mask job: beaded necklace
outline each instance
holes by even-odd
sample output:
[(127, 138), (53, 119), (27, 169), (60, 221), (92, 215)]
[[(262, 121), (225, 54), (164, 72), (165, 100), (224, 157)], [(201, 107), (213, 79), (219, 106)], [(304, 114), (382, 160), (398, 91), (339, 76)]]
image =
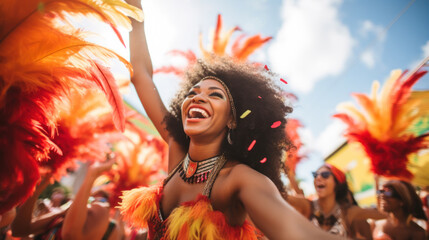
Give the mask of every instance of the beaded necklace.
[(189, 154), (187, 154), (183, 162), (182, 167), (179, 168), (179, 173), (181, 178), (186, 182), (191, 184), (196, 183), (202, 183), (206, 181), (207, 181), (209, 175), (213, 169), (216, 163), (220, 157), (220, 155), (201, 161), (194, 161), (190, 159)]

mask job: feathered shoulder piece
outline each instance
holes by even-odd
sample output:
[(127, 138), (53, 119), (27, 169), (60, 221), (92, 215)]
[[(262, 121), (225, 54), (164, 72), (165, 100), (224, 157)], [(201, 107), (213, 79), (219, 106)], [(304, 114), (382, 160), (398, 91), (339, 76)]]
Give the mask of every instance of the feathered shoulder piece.
[(157, 216), (158, 212), (158, 207), (159, 201), (161, 197), (162, 187), (160, 186), (153, 186), (149, 187), (142, 187), (123, 192), (122, 201), (119, 206), (121, 213), (125, 220), (132, 224), (134, 226), (141, 228), (145, 228), (148, 226), (148, 222)]
[(371, 161), (371, 170), (376, 174), (388, 177), (398, 177), (410, 180), (412, 177), (411, 171), (407, 170), (408, 155), (429, 146), (427, 135), (417, 136), (407, 130), (422, 114), (418, 100), (410, 100), (411, 88), (426, 72), (420, 70), (410, 75), (406, 75), (407, 71), (403, 73), (399, 70), (394, 70), (389, 78), (384, 85), (380, 92), (378, 92), (380, 84), (377, 81), (373, 83), (371, 95), (369, 96), (359, 93), (352, 94), (361, 106), (360, 110), (350, 103), (344, 103), (338, 106), (340, 113), (333, 116), (344, 121), (348, 126), (345, 134), (349, 141), (355, 141), (360, 143)]

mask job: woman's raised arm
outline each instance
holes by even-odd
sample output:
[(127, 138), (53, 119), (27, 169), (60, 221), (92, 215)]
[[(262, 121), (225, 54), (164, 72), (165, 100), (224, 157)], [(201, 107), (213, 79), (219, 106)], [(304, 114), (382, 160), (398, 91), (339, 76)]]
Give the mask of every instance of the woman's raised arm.
[[(169, 135), (162, 122), (167, 112), (167, 110), (163, 103), (154, 83), (152, 78), (153, 76), (153, 68), (147, 44), (144, 28), (144, 22), (138, 22), (132, 19), (132, 25), (133, 29), (130, 34), (130, 57), (134, 72), (131, 80), (136, 89), (140, 100), (146, 112), (160, 134), (165, 141), (168, 142)], [(141, 0), (127, 0), (127, 3), (142, 9)]]

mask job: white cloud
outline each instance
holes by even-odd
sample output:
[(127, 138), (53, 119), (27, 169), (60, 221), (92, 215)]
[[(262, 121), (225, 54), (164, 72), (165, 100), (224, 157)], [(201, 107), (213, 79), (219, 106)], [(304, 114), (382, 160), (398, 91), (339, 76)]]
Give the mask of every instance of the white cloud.
[(158, 67), (163, 66), (172, 57), (166, 53), (174, 49), (185, 50), (193, 48), (198, 48), (198, 37), (201, 26), (200, 21), (197, 20), (202, 17), (198, 9), (199, 3), (189, 4), (190, 1), (185, 1), (165, 0), (163, 1), (143, 1), (142, 3), (145, 16), (145, 30), (150, 53), (154, 67)]
[(347, 27), (341, 22), (338, 16), (338, 9), (342, 1), (338, 0), (320, 0), (316, 1), (308, 0), (284, 0), (283, 3), (282, 13), (283, 23), (268, 51), (272, 69), (275, 71), (288, 77), (290, 87), (297, 91), (306, 92), (311, 91), (315, 83), (328, 76), (332, 76), (340, 74), (344, 69), (347, 61), (351, 55), (354, 42)]
[(302, 128), (298, 128), (298, 133), (300, 137), (303, 144), (302, 149), (299, 150), (303, 152), (304, 153), (309, 153), (315, 150), (314, 148), (316, 139), (315, 138), (312, 131), (308, 128), (304, 127), (300, 127)]
[(383, 32), (383, 28), (381, 25), (377, 25), (372, 22), (368, 20), (365, 20), (362, 24), (359, 32), (363, 37), (367, 37), (371, 34), (374, 34), (380, 40), (384, 40), (385, 38), (385, 33)]
[(346, 130), (346, 125), (340, 120), (335, 118), (333, 122), (329, 125), (320, 133), (315, 142), (315, 150), (322, 154), (323, 158), (327, 157), (330, 154), (334, 151), (346, 141), (345, 137), (343, 135), (345, 128)]
[[(377, 57), (380, 53), (380, 49), (376, 47), (376, 43), (379, 43), (384, 42), (386, 35), (381, 25), (376, 25), (370, 21), (366, 19), (362, 24), (359, 31), (360, 35), (365, 38), (370, 38), (372, 42), (369, 43), (372, 45), (370, 45), (362, 52), (360, 56), (360, 60), (369, 68), (373, 68), (375, 65)], [(372, 40), (374, 35), (375, 35), (376, 42)], [(376, 50), (378, 49), (379, 51)]]
[(375, 63), (375, 54), (373, 50), (371, 49), (367, 49), (361, 54), (360, 58), (361, 60), (367, 67), (372, 68), (374, 67)]

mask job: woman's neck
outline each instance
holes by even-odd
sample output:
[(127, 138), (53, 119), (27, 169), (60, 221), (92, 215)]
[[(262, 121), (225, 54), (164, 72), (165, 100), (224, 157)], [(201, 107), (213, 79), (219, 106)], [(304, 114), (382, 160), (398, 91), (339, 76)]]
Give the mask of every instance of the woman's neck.
[(215, 156), (220, 154), (221, 144), (221, 142), (214, 141), (207, 143), (202, 143), (198, 141), (192, 141), (191, 139), (188, 151), (188, 153), (190, 157), (193, 161), (199, 161), (207, 159)]
[(330, 195), (323, 198), (319, 198), (318, 200), (318, 203), (320, 207), (320, 209), (323, 213), (326, 216), (331, 213), (334, 208), (336, 204), (335, 195)]
[(402, 223), (406, 223), (408, 216), (402, 209), (398, 209), (398, 210), (393, 211), (389, 213), (389, 215), (393, 223), (397, 225), (398, 224)]

